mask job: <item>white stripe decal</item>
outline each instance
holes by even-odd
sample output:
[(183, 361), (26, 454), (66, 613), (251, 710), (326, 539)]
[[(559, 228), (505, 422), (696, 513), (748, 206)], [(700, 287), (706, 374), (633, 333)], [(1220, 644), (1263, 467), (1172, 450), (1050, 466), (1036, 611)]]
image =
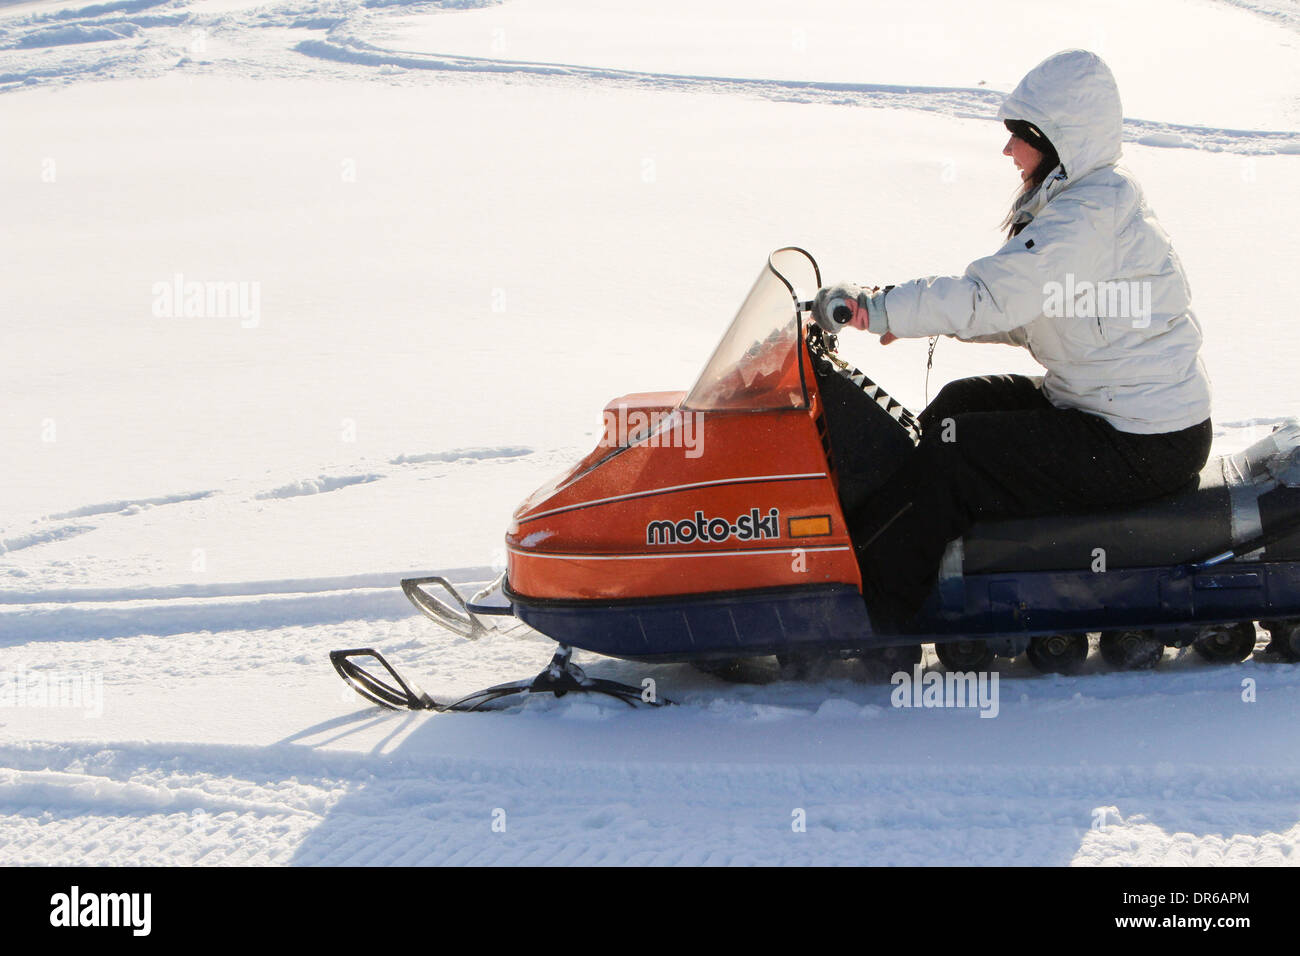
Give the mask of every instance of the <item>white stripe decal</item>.
[(520, 522), (529, 521), (555, 514), (583, 507), (677, 491), (720, 485), (782, 480), (809, 479), (819, 479), (829, 477), (824, 473), (801, 474), (753, 476), (713, 480), (635, 492), (582, 502), (531, 514), (519, 519)]
[(679, 558), (697, 558), (727, 556), (769, 556), (788, 553), (797, 550), (803, 552), (836, 552), (852, 550), (851, 546), (830, 546), (810, 548), (794, 546), (769, 549), (757, 549), (726, 551), (665, 553), (661, 554), (637, 554), (603, 555), (544, 553), (522, 549), (511, 546), (507, 549), (513, 553), (529, 557), (552, 559), (577, 560), (633, 560)]

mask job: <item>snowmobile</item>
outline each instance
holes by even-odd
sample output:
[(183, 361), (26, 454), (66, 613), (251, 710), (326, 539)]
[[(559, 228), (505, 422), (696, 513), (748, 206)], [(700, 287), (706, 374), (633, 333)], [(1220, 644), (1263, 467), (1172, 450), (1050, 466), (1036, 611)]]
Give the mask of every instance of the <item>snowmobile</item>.
[(828, 658), (884, 659), (908, 668), (928, 642), (948, 670), (973, 671), (1023, 653), (1042, 672), (1071, 673), (1088, 657), (1090, 633), (1100, 633), (1099, 652), (1112, 668), (1151, 668), (1169, 647), (1187, 647), (1212, 661), (1243, 661), (1256, 648), (1255, 620), (1272, 636), (1271, 652), (1300, 661), (1300, 422), (1290, 420), (1242, 452), (1209, 460), (1199, 477), (1171, 496), (1128, 507), (1038, 518), (980, 522), (947, 548), (937, 583), (918, 617), (902, 630), (874, 630), (861, 594), (861, 578), (844, 515), (881, 486), (920, 440), (916, 416), (836, 353), (836, 338), (811, 321), (809, 297), (822, 285), (818, 266), (808, 251), (788, 246), (773, 252), (690, 391), (626, 394), (605, 406), (603, 435), (591, 453), (518, 505), (506, 534), (507, 570), (492, 584), (467, 600), (442, 576), (403, 579), (400, 586), (418, 609), (454, 633), (477, 639), (500, 617), (522, 622), (560, 645), (550, 665), (535, 678), (498, 685), (448, 704), (439, 703), (407, 681), (372, 647), (332, 652), (336, 671), (368, 700), (394, 709), (475, 710), (520, 694), (589, 692), (609, 695), (632, 705), (668, 702), (644, 689), (588, 676), (570, 659), (574, 648), (638, 662), (689, 662), (716, 673), (747, 659), (775, 657), (792, 674), (808, 662)]

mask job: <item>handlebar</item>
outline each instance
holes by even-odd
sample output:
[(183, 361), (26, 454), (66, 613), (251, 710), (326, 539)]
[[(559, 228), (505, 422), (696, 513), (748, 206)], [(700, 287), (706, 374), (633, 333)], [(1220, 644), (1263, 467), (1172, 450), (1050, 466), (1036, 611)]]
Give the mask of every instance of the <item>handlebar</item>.
[[(848, 324), (852, 318), (853, 313), (846, 300), (842, 298), (836, 298), (830, 302), (830, 313), (833, 321), (842, 326)], [(798, 301), (798, 309), (802, 312), (811, 312), (814, 305), (814, 300)]]

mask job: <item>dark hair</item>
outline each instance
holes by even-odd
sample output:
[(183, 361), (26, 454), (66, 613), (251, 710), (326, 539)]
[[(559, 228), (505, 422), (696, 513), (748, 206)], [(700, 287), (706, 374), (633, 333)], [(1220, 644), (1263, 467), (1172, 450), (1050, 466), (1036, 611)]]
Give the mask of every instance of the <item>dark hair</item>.
[(1000, 226), (1008, 229), (1007, 238), (1015, 237), (1028, 223), (1015, 220), (1021, 204), (1020, 200), (1037, 190), (1061, 162), (1056, 149), (1038, 127), (1026, 121), (1009, 119), (1003, 122), (1009, 132), (1035, 148), (1042, 154), (1041, 160), (1016, 193), (1011, 207)]

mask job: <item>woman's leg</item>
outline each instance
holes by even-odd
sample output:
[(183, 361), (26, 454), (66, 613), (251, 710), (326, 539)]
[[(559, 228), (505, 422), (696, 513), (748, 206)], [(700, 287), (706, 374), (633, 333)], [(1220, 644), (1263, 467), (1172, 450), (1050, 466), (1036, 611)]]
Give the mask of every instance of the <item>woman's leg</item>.
[[(1189, 481), (1205, 464), (1211, 437), (1209, 423), (1165, 435), (1141, 435), (1119, 432), (1101, 418), (1074, 410), (1057, 409), (1044, 400), (1040, 407), (1016, 411), (954, 412), (960, 405), (956, 396), (950, 398), (943, 419), (936, 414), (912, 457), (862, 512), (849, 518), (864, 582), (864, 595), (880, 627), (896, 627), (914, 615), (932, 589), (945, 546), (977, 520), (1078, 511), (1138, 501), (1170, 493)], [(989, 393), (974, 390), (975, 398)]]
[[(1052, 408), (1040, 390), (1041, 379), (1011, 374), (963, 378), (949, 382), (917, 417), (924, 437), (905, 464), (868, 498), (845, 502), (845, 514), (862, 573), (864, 595), (877, 629), (894, 630), (913, 614), (912, 608), (925, 598), (920, 581), (927, 580), (931, 563), (936, 569), (948, 540), (961, 534), (969, 522), (925, 499), (926, 475), (944, 467), (933, 450), (955, 439), (957, 418), (971, 413)], [(930, 498), (945, 497), (940, 489), (932, 487)], [(900, 582), (916, 580), (917, 586), (906, 589)], [(910, 543), (908, 539), (919, 531), (921, 538)]]
[(1041, 378), (1007, 374), (1003, 375), (971, 377), (952, 381), (943, 387), (935, 398), (917, 417), (924, 433), (942, 425), (944, 421), (957, 415), (972, 412), (1027, 410), (1051, 406), (1041, 391)]

